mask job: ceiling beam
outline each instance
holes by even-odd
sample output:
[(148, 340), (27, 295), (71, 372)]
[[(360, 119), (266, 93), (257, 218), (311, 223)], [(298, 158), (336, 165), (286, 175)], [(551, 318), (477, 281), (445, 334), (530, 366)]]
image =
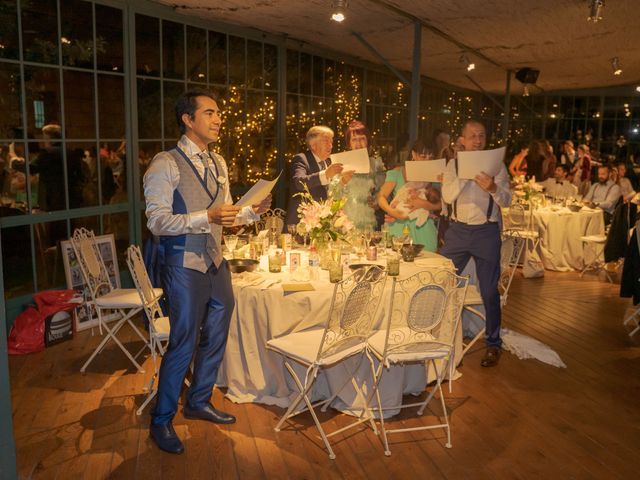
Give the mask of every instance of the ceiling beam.
[(503, 70), (507, 70), (505, 67), (476, 49), (465, 44), (459, 41), (450, 35), (426, 21), (382, 0), (367, 0), (370, 2), (387, 9), (398, 15), (408, 19), (414, 22), (419, 22), (424, 28), (464, 50)]
[(357, 39), (377, 58), (391, 71), (398, 77), (403, 84), (410, 88), (411, 87), (411, 83), (404, 74), (403, 74), (390, 63), (381, 53), (357, 32), (351, 32), (353, 36)]

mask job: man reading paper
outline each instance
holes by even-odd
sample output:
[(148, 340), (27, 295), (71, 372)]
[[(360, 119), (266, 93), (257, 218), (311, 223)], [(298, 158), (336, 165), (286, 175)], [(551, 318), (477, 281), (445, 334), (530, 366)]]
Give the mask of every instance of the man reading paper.
[[(512, 201), (507, 171), (503, 163), (495, 178), (481, 172), (472, 180), (466, 180), (458, 177), (456, 158), (447, 165), (443, 176), (442, 197), (450, 206), (450, 225), (445, 235), (445, 241), (440, 253), (451, 259), (460, 274), (470, 259), (474, 258), (482, 297), (486, 313), (486, 335), (487, 349), (480, 365), (487, 367), (497, 365), (501, 352), (500, 326), (501, 322), (501, 312), (500, 297), (497, 287), (500, 274), (500, 258), (501, 244), (499, 223), (500, 215), (500, 208), (508, 207)], [(486, 131), (484, 125), (474, 120), (469, 120), (463, 126), (461, 146), (465, 151), (482, 151), (486, 144)]]
[(234, 308), (234, 301), (229, 268), (222, 256), (221, 235), (223, 226), (231, 226), (238, 218), (243, 223), (254, 221), (271, 205), (271, 195), (258, 204), (241, 208), (232, 204), (226, 164), (223, 158), (209, 150), (209, 144), (217, 141), (221, 124), (220, 111), (213, 96), (205, 90), (190, 90), (178, 97), (175, 108), (176, 119), (182, 135), (176, 146), (155, 156), (144, 177), (147, 224), (151, 232), (159, 237), (164, 259), (161, 266), (162, 284), (168, 303), (171, 330), (169, 344), (160, 367), (156, 405), (151, 414), (150, 435), (159, 448), (170, 453), (181, 454), (184, 448), (172, 425), (185, 375), (193, 358), (194, 363), (193, 374), (183, 410), (184, 418), (227, 424), (235, 422), (235, 417), (214, 408), (210, 401), (217, 374), (225, 349), (230, 319)]

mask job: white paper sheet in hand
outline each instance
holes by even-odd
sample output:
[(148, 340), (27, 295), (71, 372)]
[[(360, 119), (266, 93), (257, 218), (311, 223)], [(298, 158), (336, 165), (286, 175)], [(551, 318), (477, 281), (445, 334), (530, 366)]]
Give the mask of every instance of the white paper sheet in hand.
[(268, 181), (261, 179), (252, 186), (235, 205), (242, 207), (254, 205), (259, 203), (267, 197), (281, 176), (282, 172), (272, 181)]
[(330, 155), (332, 163), (339, 163), (343, 165), (343, 170), (346, 171), (354, 170), (354, 173), (359, 174), (368, 174), (370, 171), (370, 165), (368, 152), (366, 148), (352, 150)]
[(462, 151), (458, 152), (458, 178), (465, 179), (474, 179), (479, 173), (483, 172), (492, 177), (498, 174), (503, 163), (506, 147), (501, 147), (497, 149), (478, 151)]
[(442, 180), (438, 177), (444, 172), (446, 165), (446, 159), (439, 159), (437, 160), (406, 161), (405, 166), (407, 181), (428, 182), (439, 182)]

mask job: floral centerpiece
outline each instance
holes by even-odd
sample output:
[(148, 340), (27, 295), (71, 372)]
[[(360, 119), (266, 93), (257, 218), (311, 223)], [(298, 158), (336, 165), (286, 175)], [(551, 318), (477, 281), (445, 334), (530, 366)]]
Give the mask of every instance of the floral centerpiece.
[(523, 175), (513, 177), (514, 182), (513, 191), (514, 195), (520, 199), (525, 203), (530, 203), (535, 198), (541, 195), (544, 189), (543, 186), (536, 182), (535, 176), (526, 181), (524, 175)]
[(315, 244), (322, 262), (323, 256), (331, 241), (344, 240), (346, 233), (353, 229), (353, 225), (344, 212), (343, 208), (346, 202), (346, 198), (336, 199), (331, 195), (325, 200), (319, 201), (314, 199), (308, 190), (304, 190), (306, 191), (296, 194), (302, 197), (302, 201), (298, 208), (298, 214), (300, 221), (295, 229), (299, 235), (308, 236), (313, 244)]

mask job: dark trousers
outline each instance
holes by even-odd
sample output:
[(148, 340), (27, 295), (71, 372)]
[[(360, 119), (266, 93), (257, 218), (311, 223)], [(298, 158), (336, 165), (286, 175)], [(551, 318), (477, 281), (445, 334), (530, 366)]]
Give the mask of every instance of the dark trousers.
[(500, 333), (501, 313), (500, 296), (498, 290), (498, 284), (500, 273), (500, 261), (501, 243), (499, 227), (497, 223), (490, 223), (482, 225), (469, 225), (451, 221), (446, 232), (444, 246), (440, 249), (440, 253), (453, 261), (458, 274), (463, 271), (470, 258), (475, 260), (477, 276), (486, 314), (486, 342), (488, 346), (501, 347)]
[(168, 348), (162, 360), (159, 375), (157, 402), (152, 414), (152, 424), (165, 424), (171, 421), (177, 410), (177, 405), (185, 375), (195, 353), (194, 369), (190, 387), (187, 392), (186, 401), (191, 408), (200, 409), (210, 401), (218, 370), (224, 354), (231, 316), (235, 305), (230, 274), (227, 263), (224, 259), (218, 270), (212, 265), (206, 273), (177, 266), (163, 266), (162, 273), (163, 286), (168, 303), (171, 330)]

